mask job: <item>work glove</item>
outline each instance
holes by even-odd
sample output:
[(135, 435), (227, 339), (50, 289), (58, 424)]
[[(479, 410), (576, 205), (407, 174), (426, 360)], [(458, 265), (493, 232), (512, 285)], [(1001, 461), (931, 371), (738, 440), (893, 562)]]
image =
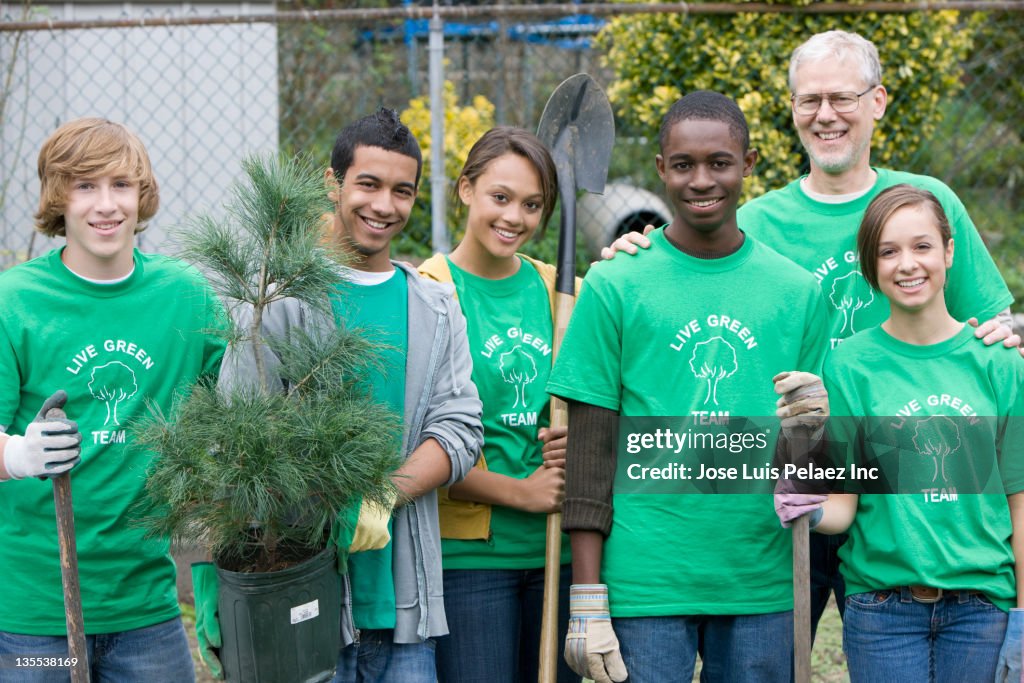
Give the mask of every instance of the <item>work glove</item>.
[(337, 546), (338, 572), (344, 575), (348, 570), (348, 557), (350, 553), (381, 549), (387, 545), (391, 538), (388, 524), (398, 491), (393, 490), (387, 498), (387, 507), (383, 508), (371, 501), (361, 500), (356, 504), (352, 504), (340, 512), (331, 532), (331, 540)]
[(393, 491), (388, 498), (386, 507), (382, 507), (377, 503), (364, 499), (360, 504), (358, 516), (348, 551), (350, 553), (382, 549), (391, 541), (391, 535), (388, 527), (396, 495)]
[(4, 466), (11, 480), (34, 476), (51, 478), (69, 470), (81, 460), (81, 436), (76, 422), (60, 417), (45, 417), (50, 410), (63, 408), (68, 398), (66, 392), (59, 390), (46, 400), (34, 420), (26, 427), (25, 435), (10, 435), (4, 447)]
[(1024, 680), (1022, 661), (1024, 657), (1024, 608), (1012, 608), (1010, 612), (1003, 644), (998, 656), (995, 683), (1018, 683)]
[(224, 680), (223, 668), (219, 657), (219, 650), (222, 645), (221, 633), (218, 616), (218, 601), (219, 583), (215, 565), (209, 562), (191, 564), (195, 613), (195, 627), (199, 653), (203, 662), (214, 678)]
[(805, 436), (813, 436), (814, 440), (820, 437), (829, 414), (828, 396), (820, 377), (811, 373), (797, 371), (780, 373), (773, 378), (775, 392), (781, 395), (777, 402), (776, 415), (780, 418), (783, 432), (788, 436), (800, 429)]
[(793, 482), (787, 479), (780, 479), (776, 484), (774, 496), (774, 508), (783, 528), (789, 528), (797, 518), (809, 513), (813, 516), (809, 520), (809, 527), (813, 529), (820, 521), (823, 514), (822, 504), (828, 499), (827, 495), (810, 494), (798, 492)]
[(628, 675), (621, 655), (618, 641), (611, 624), (607, 588), (606, 584), (575, 584), (570, 587), (570, 613), (565, 649), (565, 659), (574, 672), (598, 683), (620, 683), (626, 680)]

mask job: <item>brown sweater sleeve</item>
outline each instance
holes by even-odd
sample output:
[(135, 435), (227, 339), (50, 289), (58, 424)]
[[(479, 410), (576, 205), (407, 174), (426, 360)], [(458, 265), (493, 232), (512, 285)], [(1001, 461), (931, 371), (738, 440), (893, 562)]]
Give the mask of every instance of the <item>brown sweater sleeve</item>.
[(566, 496), (563, 506), (562, 527), (564, 531), (580, 530), (597, 531), (607, 536), (611, 529), (612, 517), (612, 494), (617, 458), (616, 447), (619, 416), (617, 412), (589, 404), (569, 401), (569, 423), (566, 462)]

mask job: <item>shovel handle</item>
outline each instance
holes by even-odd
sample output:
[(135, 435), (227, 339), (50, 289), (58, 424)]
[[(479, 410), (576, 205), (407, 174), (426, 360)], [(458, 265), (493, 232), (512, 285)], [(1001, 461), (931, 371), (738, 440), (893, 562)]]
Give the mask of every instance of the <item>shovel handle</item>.
[[(555, 683), (557, 676), (557, 665), (560, 655), (558, 627), (559, 587), (561, 567), (561, 513), (552, 513), (547, 516), (545, 559), (544, 590), (542, 604), (542, 619), (540, 637), (538, 683)], [(557, 291), (555, 299), (553, 347), (556, 358), (566, 331), (575, 301), (575, 296)], [(556, 397), (552, 397), (550, 407), (550, 427), (568, 427), (568, 407), (566, 402)]]
[[(561, 512), (547, 514), (545, 557), (544, 588), (542, 604), (542, 620), (541, 624), (538, 683), (555, 683), (557, 676), (557, 665), (560, 656), (559, 647), (558, 618), (561, 559)], [(551, 426), (563, 426), (567, 424), (567, 406), (563, 400), (552, 398)]]
[[(89, 683), (89, 672), (80, 589), (70, 476), (68, 471), (53, 477), (54, 497), (64, 596), (69, 658), (74, 662), (71, 668), (71, 683)], [(52, 408), (46, 414), (47, 418), (63, 419), (67, 415), (59, 408)]]

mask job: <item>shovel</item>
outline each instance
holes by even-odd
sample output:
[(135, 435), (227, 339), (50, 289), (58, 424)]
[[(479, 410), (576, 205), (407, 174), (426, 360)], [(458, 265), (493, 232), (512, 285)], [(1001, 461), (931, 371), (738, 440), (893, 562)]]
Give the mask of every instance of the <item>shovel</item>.
[[(69, 472), (65, 472), (53, 477), (54, 497), (63, 584), (69, 657), (74, 663), (71, 667), (71, 683), (89, 683), (89, 672), (79, 580), (70, 477)], [(65, 413), (60, 407), (53, 407), (46, 412), (45, 418), (62, 419), (67, 418)]]
[[(562, 82), (550, 96), (540, 120), (537, 135), (550, 149), (557, 171), (561, 212), (556, 282), (553, 355), (552, 363), (557, 355), (571, 315), (575, 298), (576, 192), (581, 189), (594, 193), (603, 193), (614, 142), (614, 120), (610, 103), (600, 87), (588, 74), (576, 74)], [(558, 657), (558, 605), (561, 546), (561, 513), (551, 513), (547, 520), (544, 587), (538, 679), (539, 683), (555, 683)], [(551, 427), (565, 427), (568, 423), (567, 406), (563, 400), (551, 398)]]

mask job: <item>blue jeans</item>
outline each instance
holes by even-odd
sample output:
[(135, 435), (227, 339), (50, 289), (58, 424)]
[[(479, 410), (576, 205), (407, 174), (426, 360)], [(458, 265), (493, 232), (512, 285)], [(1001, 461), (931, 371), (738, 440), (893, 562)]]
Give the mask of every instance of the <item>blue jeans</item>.
[(1009, 616), (982, 596), (959, 591), (950, 592), (937, 602), (929, 604), (914, 601), (908, 588), (854, 594), (847, 597), (843, 634), (843, 646), (846, 653), (851, 683), (961, 683), (967, 681), (993, 681), (998, 657)]
[[(438, 639), (437, 654), (439, 683), (533, 683), (537, 680), (544, 581), (544, 569), (523, 570), (444, 570), (445, 609), (450, 635)], [(572, 672), (562, 656), (568, 621), (568, 600), (571, 577), (571, 565), (561, 567), (559, 584), (558, 651), (557, 682), (562, 683), (579, 682), (580, 677)]]
[(340, 650), (336, 673), (332, 683), (436, 683), (435, 641), (431, 638), (419, 643), (399, 644), (393, 642), (394, 633), (393, 629), (360, 629), (356, 642)]
[(811, 626), (813, 639), (819, 622), (827, 606), (830, 594), (834, 592), (841, 620), (844, 616), (845, 606), (845, 583), (839, 569), (838, 549), (847, 538), (847, 534), (831, 535), (811, 533), (809, 550), (810, 554)]
[(618, 638), (630, 683), (691, 682), (698, 651), (703, 663), (700, 680), (704, 683), (784, 683), (792, 680), (793, 628), (793, 611), (758, 615), (700, 616), (613, 618), (613, 628)]
[[(109, 634), (87, 635), (86, 643), (92, 683), (136, 683), (143, 681), (158, 683), (189, 683), (194, 681), (194, 666), (185, 632), (180, 617), (151, 626)], [(0, 631), (0, 655), (4, 666), (11, 666), (13, 657), (68, 656), (67, 636), (39, 636), (7, 633)], [(0, 679), (5, 683), (65, 683), (70, 681), (70, 669), (38, 669), (4, 668), (0, 672)]]

